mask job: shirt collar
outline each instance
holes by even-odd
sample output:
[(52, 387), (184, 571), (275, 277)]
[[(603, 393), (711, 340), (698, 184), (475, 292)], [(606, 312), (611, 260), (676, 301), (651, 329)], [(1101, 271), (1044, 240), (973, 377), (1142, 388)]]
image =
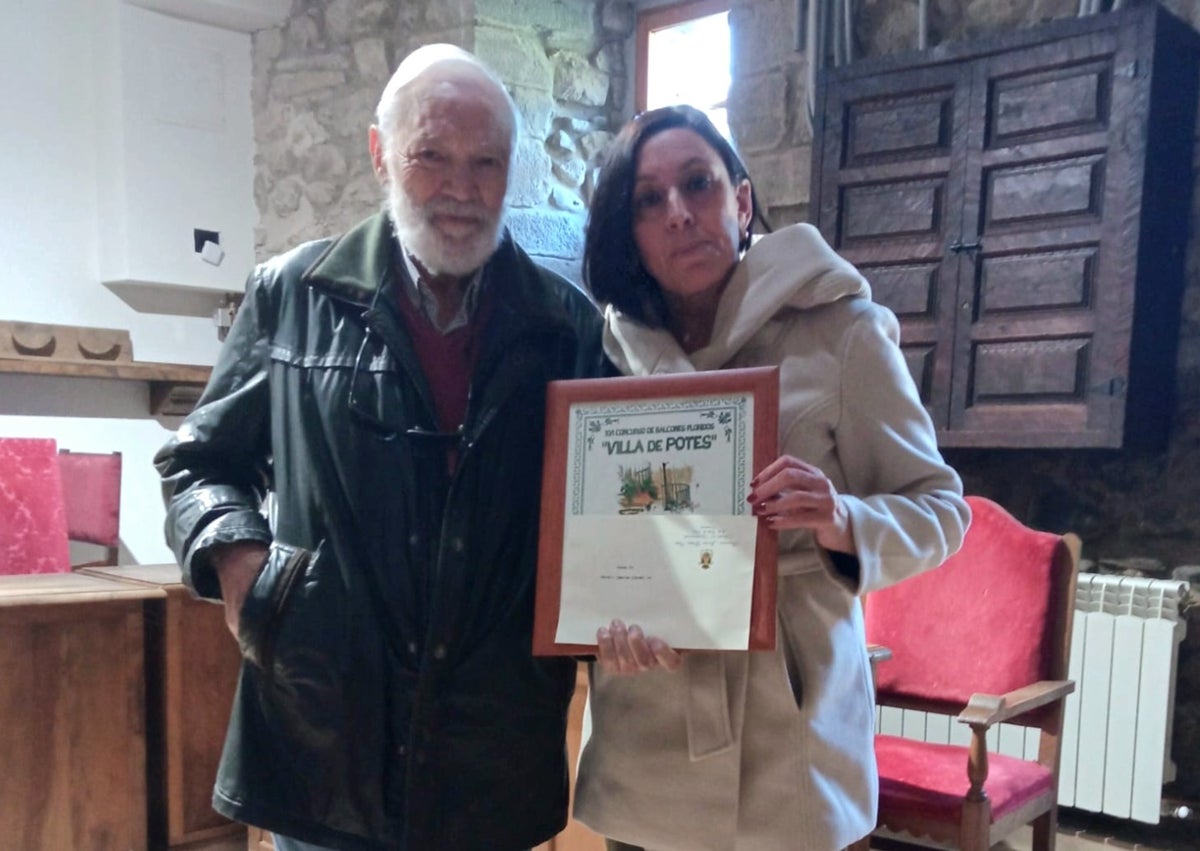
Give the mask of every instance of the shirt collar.
[(438, 323), (438, 302), (433, 292), (422, 276), (411, 255), (404, 247), (400, 245), (400, 251), (408, 276), (408, 280), (404, 287), (405, 293), (410, 300), (440, 333), (447, 334), (467, 325), (474, 313), (481, 287), (482, 267), (474, 272), (467, 283), (464, 297), (456, 314), (444, 326)]

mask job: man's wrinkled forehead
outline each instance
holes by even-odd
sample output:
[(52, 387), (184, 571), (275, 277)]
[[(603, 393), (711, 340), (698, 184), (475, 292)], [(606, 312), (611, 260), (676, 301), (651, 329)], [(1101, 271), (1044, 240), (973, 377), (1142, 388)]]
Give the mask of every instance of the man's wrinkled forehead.
[(431, 68), (441, 63), (465, 63), (483, 71), (482, 63), (469, 52), (455, 45), (442, 43), (423, 46), (413, 51), (400, 63), (388, 85), (388, 89), (399, 89)]
[(484, 110), (476, 126), (488, 132), (493, 130), (505, 138), (500, 144), (510, 153), (517, 142), (518, 122), (516, 108), (500, 80), (470, 53), (453, 45), (439, 44), (418, 48), (402, 62), (385, 88), (376, 111), (376, 123), (386, 149), (390, 151), (410, 140), (421, 115), (427, 112), (434, 102), (448, 95), (462, 107), (473, 101)]
[(419, 48), (403, 60), (390, 79), (381, 96), (377, 113), (382, 114), (390, 111), (399, 96), (415, 98), (441, 83), (457, 83), (482, 93), (495, 102), (498, 119), (506, 116), (509, 111), (508, 97), (501, 83), (476, 57), (459, 47), (448, 44), (434, 44)]

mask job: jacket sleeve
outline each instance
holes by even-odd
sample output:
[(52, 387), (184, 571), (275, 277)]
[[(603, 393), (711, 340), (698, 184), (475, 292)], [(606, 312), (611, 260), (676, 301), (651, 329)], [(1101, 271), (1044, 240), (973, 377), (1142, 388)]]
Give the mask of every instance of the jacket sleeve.
[(241, 541), (270, 542), (272, 536), (261, 506), (270, 484), (270, 391), (268, 377), (270, 335), (266, 328), (269, 309), (261, 266), (249, 279), (246, 296), (225, 341), (208, 383), (196, 407), (153, 459), (162, 480), (167, 512), (164, 535), (183, 570), (184, 580), (199, 596), (220, 599), (220, 587), (208, 554), (213, 546)]
[(970, 516), (958, 474), (941, 458), (932, 424), (909, 373), (898, 344), (898, 326), (892, 313), (873, 304), (852, 323), (843, 342), (840, 405), (835, 438), (846, 484), (845, 502), (851, 519), (858, 561), (857, 578), (834, 563), (842, 574), (857, 583), (856, 592), (867, 593), (939, 565), (960, 547)]

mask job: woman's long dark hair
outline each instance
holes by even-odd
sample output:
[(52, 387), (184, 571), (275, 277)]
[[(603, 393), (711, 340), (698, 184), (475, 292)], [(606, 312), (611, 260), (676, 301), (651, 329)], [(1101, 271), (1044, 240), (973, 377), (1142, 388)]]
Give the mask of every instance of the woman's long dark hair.
[[(642, 147), (649, 138), (668, 129), (681, 128), (695, 132), (719, 155), (734, 187), (750, 176), (731, 144), (721, 135), (703, 112), (687, 104), (660, 108), (640, 114), (625, 125), (611, 143), (600, 166), (599, 179), (592, 198), (586, 230), (583, 263), (583, 279), (594, 298), (602, 304), (610, 303), (626, 314), (654, 328), (666, 325), (668, 310), (660, 285), (643, 267), (633, 235), (633, 197), (638, 159)], [(751, 219), (739, 242), (739, 252), (748, 249), (756, 217), (766, 226), (751, 183)]]

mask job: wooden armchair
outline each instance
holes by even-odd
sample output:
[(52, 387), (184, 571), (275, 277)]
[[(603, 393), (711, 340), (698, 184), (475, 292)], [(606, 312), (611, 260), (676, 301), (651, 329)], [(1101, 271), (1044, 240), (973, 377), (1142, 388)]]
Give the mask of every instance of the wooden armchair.
[[(1033, 851), (1052, 851), (1055, 845), (1059, 757), (1064, 698), (1075, 688), (1066, 678), (1079, 544), (1075, 535), (1056, 535), (1028, 529), (991, 500), (968, 496), (974, 517), (961, 551), (937, 569), (870, 595), (865, 607), (867, 642), (888, 648), (894, 656), (876, 669), (877, 705), (951, 715), (970, 728), (970, 745), (934, 744), (880, 733), (875, 739), (880, 781), (879, 814), (875, 835), (969, 851), (985, 851), (1017, 827), (1033, 822)], [(987, 732), (1000, 721), (1040, 730), (1036, 760), (988, 753)], [(851, 847), (856, 851), (869, 849), (869, 837)]]
[(116, 565), (119, 557), (120, 503), (122, 471), (122, 456), (120, 452), (104, 453), (73, 452), (60, 449), (58, 460), (64, 500), (68, 540), (96, 545), (103, 548), (97, 559), (72, 565), (78, 567)]

